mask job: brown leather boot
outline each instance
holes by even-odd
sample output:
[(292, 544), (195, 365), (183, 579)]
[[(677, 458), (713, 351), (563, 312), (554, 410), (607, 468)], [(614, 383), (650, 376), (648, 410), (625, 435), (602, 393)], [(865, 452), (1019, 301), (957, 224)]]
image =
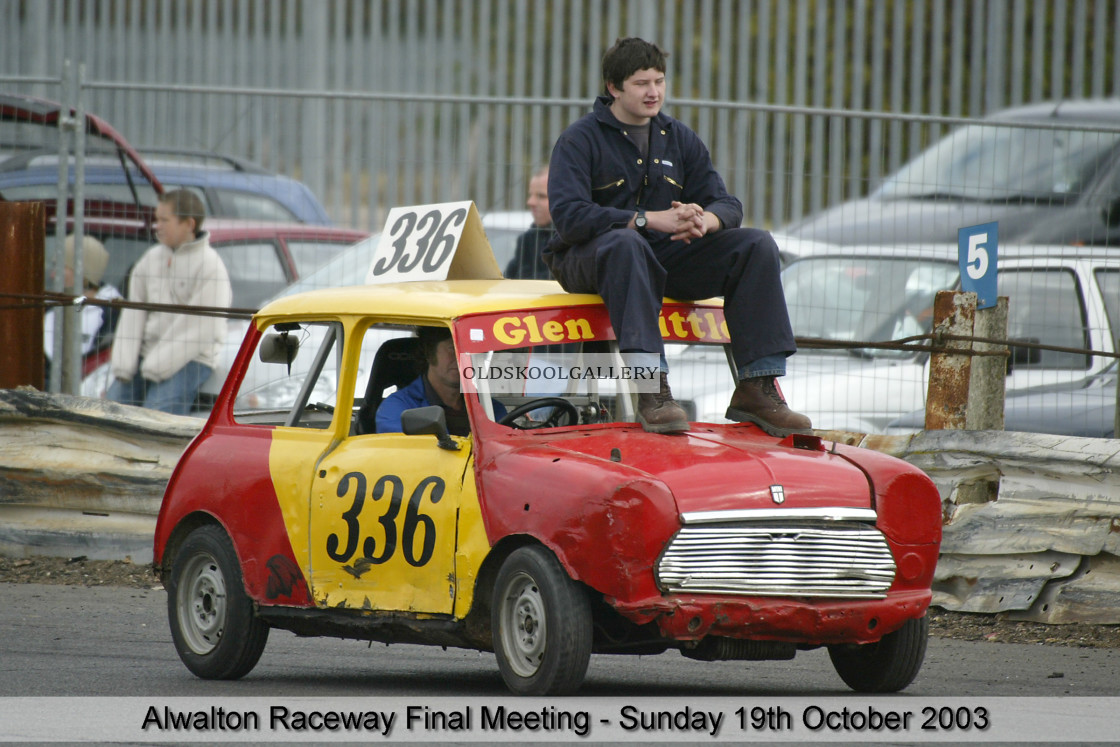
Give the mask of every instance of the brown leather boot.
[(791, 410), (777, 388), (774, 377), (765, 376), (740, 380), (725, 414), (726, 419), (738, 422), (751, 422), (760, 426), (764, 431), (773, 436), (784, 437), (794, 433), (808, 433), (812, 427), (810, 419), (806, 416)]
[(687, 431), (689, 427), (686, 411), (673, 399), (666, 375), (663, 371), (660, 376), (660, 391), (656, 393), (638, 393), (638, 419), (645, 431), (655, 433), (678, 433)]

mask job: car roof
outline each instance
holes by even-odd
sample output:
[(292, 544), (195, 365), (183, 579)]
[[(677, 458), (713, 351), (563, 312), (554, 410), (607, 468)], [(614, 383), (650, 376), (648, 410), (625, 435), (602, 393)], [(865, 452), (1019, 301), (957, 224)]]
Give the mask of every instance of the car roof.
[(1094, 99), (1067, 99), (1037, 103), (1005, 109), (994, 113), (985, 119), (992, 121), (1004, 120), (1040, 122), (1049, 121), (1068, 123), (1076, 122), (1095, 123), (1111, 123), (1120, 127), (1120, 98), (1098, 98)]
[[(59, 120), (63, 113), (61, 104), (49, 100), (4, 92), (0, 97), (0, 120), (28, 122), (49, 127), (57, 127)], [(112, 143), (115, 148), (124, 154), (158, 192), (163, 192), (161, 183), (131, 144), (107, 122), (96, 115), (86, 112), (85, 117), (86, 131)]]
[(510, 229), (521, 231), (528, 230), (533, 224), (532, 212), (525, 210), (517, 210), (515, 211), (489, 211), (482, 214), (482, 224), (484, 228)]
[[(83, 164), (87, 191), (97, 193), (96, 185), (127, 185), (130, 177), (139, 189), (151, 183), (157, 194), (173, 187), (184, 187), (224, 189), (268, 196), (282, 205), (299, 220), (324, 225), (330, 222), (329, 216), (309, 188), (301, 182), (286, 175), (270, 172), (255, 164), (230, 157), (218, 157), (217, 162), (181, 157), (167, 158), (157, 155), (155, 159), (130, 166), (127, 175), (118, 160), (108, 153), (87, 154)], [(58, 152), (41, 149), (30, 149), (13, 153), (0, 162), (0, 189), (42, 185), (55, 186), (58, 180)], [(75, 178), (74, 160), (71, 155), (69, 167), (71, 181)]]
[[(232, 218), (221, 218), (207, 217), (204, 222), (204, 228), (210, 235), (212, 243), (281, 236), (288, 239), (326, 239), (354, 243), (366, 239), (371, 233), (356, 229), (307, 223), (256, 221)], [(95, 233), (111, 233), (120, 237), (139, 236), (154, 241), (148, 220), (122, 212), (116, 214), (110, 209), (109, 215), (96, 213), (86, 215), (84, 221), (86, 230)], [(113, 203), (106, 203), (112, 209)]]
[[(258, 317), (269, 318), (293, 315), (325, 315), (374, 314), (406, 320), (426, 320), (447, 322), (471, 314), (559, 307), (602, 306), (600, 295), (566, 293), (555, 280), (493, 279), (472, 279), (468, 280), (417, 281), (316, 290), (275, 299), (260, 310)], [(712, 300), (695, 303), (719, 307), (721, 301)]]
[(236, 240), (240, 238), (247, 239), (264, 235), (281, 235), (291, 238), (304, 238), (308, 239), (321, 238), (341, 239), (357, 242), (370, 236), (369, 232), (349, 228), (311, 224), (287, 222), (254, 221), (232, 218), (205, 218), (203, 229), (209, 231), (213, 240)]

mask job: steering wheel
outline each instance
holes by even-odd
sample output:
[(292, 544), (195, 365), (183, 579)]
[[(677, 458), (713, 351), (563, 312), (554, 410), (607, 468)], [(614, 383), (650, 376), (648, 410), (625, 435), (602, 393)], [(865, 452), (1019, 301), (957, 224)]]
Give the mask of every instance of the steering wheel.
[[(532, 429), (559, 426), (562, 418), (566, 416), (567, 422), (563, 425), (574, 425), (579, 423), (579, 414), (575, 405), (565, 399), (558, 397), (545, 397), (532, 400), (514, 408), (499, 420), (499, 424), (521, 429)], [(544, 407), (552, 407), (556, 408), (550, 416), (543, 421), (532, 421), (527, 424), (519, 424), (514, 421), (530, 412)]]

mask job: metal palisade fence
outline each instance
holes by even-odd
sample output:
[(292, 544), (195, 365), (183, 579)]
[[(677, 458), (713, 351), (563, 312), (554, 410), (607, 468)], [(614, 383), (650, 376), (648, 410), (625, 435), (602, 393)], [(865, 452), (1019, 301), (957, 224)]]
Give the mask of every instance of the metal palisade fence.
[(670, 53), (670, 112), (696, 129), (709, 145), (729, 187), (745, 203), (748, 223), (774, 228), (866, 191), (963, 118), (978, 117), (1007, 106), (1044, 99), (1114, 96), (1120, 91), (1119, 8), (1113, 0), (350, 0), (52, 0), (0, 0), (0, 87), (57, 99), (63, 59), (86, 65), (87, 106), (140, 147), (216, 151), (244, 158), (307, 183), (336, 222), (372, 230), (392, 205), (472, 198), (484, 211), (521, 208), (531, 167), (547, 158), (554, 138), (601, 92), (599, 62), (602, 52), (619, 36), (635, 35), (654, 40)]

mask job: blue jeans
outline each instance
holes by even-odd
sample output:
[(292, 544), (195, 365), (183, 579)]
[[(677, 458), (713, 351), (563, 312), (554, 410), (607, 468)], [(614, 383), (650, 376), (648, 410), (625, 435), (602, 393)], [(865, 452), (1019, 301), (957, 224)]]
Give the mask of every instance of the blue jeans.
[(168, 379), (161, 382), (155, 382), (144, 379), (139, 372), (129, 381), (115, 380), (110, 386), (106, 395), (108, 399), (124, 404), (139, 406), (173, 414), (189, 415), (202, 384), (211, 376), (213, 369), (197, 361), (191, 361)]

